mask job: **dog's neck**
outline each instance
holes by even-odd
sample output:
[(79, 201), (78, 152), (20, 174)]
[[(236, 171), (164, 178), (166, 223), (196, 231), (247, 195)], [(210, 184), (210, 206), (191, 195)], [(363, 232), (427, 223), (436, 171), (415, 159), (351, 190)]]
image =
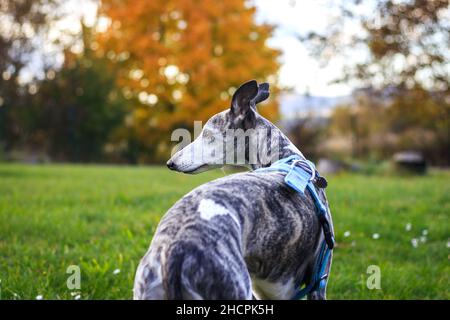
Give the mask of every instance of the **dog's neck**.
[(298, 149), (288, 138), (287, 136), (283, 134), (279, 128), (263, 117), (259, 116), (257, 119), (256, 130), (265, 130), (270, 132), (269, 138), (262, 136), (259, 138), (262, 140), (257, 143), (265, 144), (268, 152), (269, 157), (265, 158), (261, 158), (258, 154), (258, 160), (256, 164), (251, 164), (251, 167), (253, 170), (265, 167), (269, 167), (273, 163), (281, 159), (286, 158), (293, 155), (297, 155), (304, 159), (305, 159), (304, 155)]

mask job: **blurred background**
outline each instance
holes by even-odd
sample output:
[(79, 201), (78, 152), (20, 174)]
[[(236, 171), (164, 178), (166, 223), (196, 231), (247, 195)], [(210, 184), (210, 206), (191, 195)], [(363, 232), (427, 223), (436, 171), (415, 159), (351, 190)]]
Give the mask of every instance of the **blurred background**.
[(228, 107), (231, 95), (242, 82), (252, 79), (271, 83), (272, 98), (259, 108), (262, 114), (279, 125), (308, 157), (321, 162), (326, 171), (341, 167), (356, 169), (385, 161), (412, 162), (421, 168), (424, 163), (436, 166), (448, 166), (450, 162), (450, 13), (448, 0), (315, 1), (173, 0), (134, 1), (120, 0), (0, 0), (0, 161), (45, 162), (163, 163), (169, 156), (173, 144), (170, 140), (171, 131), (180, 127), (192, 129), (194, 120), (203, 120)]
[[(206, 121), (210, 116), (227, 108), (235, 88), (250, 78), (271, 83), (271, 98), (259, 106), (259, 112), (278, 125), (330, 181), (327, 193), (333, 213), (336, 239), (328, 296), (332, 299), (449, 299), (450, 269), (450, 169), (450, 9), (448, 0), (252, 0), (0, 0), (0, 299), (131, 299), (135, 271), (163, 214), (184, 195), (201, 184), (228, 173), (218, 170), (192, 176), (174, 173), (163, 166), (176, 143), (169, 140), (175, 128), (193, 129), (194, 120)], [(82, 288), (67, 288), (67, 269), (72, 264), (82, 269)], [(367, 284), (369, 266), (379, 266), (382, 273), (381, 288), (373, 291)]]

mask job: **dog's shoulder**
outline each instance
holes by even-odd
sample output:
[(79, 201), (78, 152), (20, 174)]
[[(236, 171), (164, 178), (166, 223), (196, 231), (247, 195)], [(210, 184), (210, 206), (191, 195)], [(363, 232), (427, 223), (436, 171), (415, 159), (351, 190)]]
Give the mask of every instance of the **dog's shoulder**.
[(211, 185), (211, 186), (216, 185), (257, 185), (269, 183), (278, 184), (282, 183), (284, 175), (280, 172), (267, 172), (251, 171), (246, 172), (242, 172), (231, 174), (227, 176), (216, 179), (204, 184), (204, 186)]
[(197, 187), (188, 193), (175, 203), (173, 208), (182, 207), (188, 207), (191, 209), (197, 206), (202, 199), (210, 199), (221, 203), (227, 201), (237, 198), (247, 199), (254, 198), (256, 194), (260, 197), (267, 192), (273, 192), (279, 188), (287, 189), (286, 185), (284, 184), (283, 175), (274, 172), (272, 173), (262, 173), (251, 171), (231, 174), (205, 183)]
[(227, 176), (216, 179), (201, 185), (192, 191), (193, 194), (198, 192), (203, 193), (229, 193), (234, 194), (239, 193), (251, 193), (253, 196), (264, 189), (271, 190), (275, 190), (279, 188), (286, 188), (283, 177), (283, 174), (276, 172), (259, 172), (252, 171), (248, 172), (243, 172), (231, 174)]

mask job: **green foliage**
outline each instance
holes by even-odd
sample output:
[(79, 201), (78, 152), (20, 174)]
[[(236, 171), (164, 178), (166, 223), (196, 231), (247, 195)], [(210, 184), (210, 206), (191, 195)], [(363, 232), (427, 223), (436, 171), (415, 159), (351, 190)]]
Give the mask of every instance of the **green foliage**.
[[(6, 141), (7, 149), (20, 148), (29, 149), (33, 153), (43, 153), (51, 156), (52, 160), (81, 162), (100, 161), (105, 161), (105, 145), (123, 124), (128, 105), (116, 83), (116, 70), (109, 64), (107, 59), (95, 56), (89, 46), (89, 36), (92, 31), (84, 27), (83, 31), (84, 41), (84, 50), (82, 54), (76, 55), (68, 51), (65, 52), (65, 62), (59, 70), (50, 69), (46, 70), (46, 77), (31, 84), (37, 92), (26, 92), (24, 88), (15, 88), (20, 93), (14, 103), (8, 101), (7, 105), (0, 109), (0, 123), (4, 122), (4, 135), (0, 136), (0, 141)], [(12, 133), (7, 132), (11, 128)]]
[[(128, 299), (132, 297), (133, 279), (138, 262), (147, 249), (160, 218), (179, 198), (199, 184), (223, 175), (220, 171), (191, 176), (175, 173), (159, 167), (129, 167), (60, 165), (28, 166), (3, 163), (0, 167), (0, 274), (2, 299), (33, 299), (38, 295), (43, 295), (44, 299), (74, 299), (66, 286), (68, 265), (79, 265), (81, 269), (81, 299)], [(450, 270), (448, 263), (448, 248), (450, 200), (449, 171), (439, 171), (423, 177), (407, 177), (344, 175), (329, 177), (330, 186), (327, 190), (332, 209), (337, 241), (328, 292), (329, 299), (449, 299), (448, 289)], [(368, 265), (378, 265), (381, 269), (381, 290), (369, 290), (366, 286)], [(420, 237), (424, 229), (428, 230), (427, 241), (414, 248), (410, 239)], [(407, 223), (412, 223), (411, 231), (404, 230)], [(376, 232), (381, 236), (376, 240), (371, 237)], [(344, 237), (344, 231), (350, 231), (350, 237)], [(120, 273), (114, 274), (115, 269), (120, 269)]]
[(46, 150), (57, 159), (76, 161), (101, 161), (104, 157), (104, 146), (117, 128), (122, 125), (127, 105), (115, 83), (114, 73), (110, 69), (104, 59), (85, 55), (78, 57), (72, 57), (56, 75), (55, 79), (43, 81), (40, 86), (40, 93), (33, 101), (33, 108), (26, 111), (26, 115), (30, 121), (26, 126), (30, 131), (30, 139), (37, 139), (36, 144), (46, 146)]
[[(20, 75), (30, 61), (34, 53), (38, 50), (41, 43), (35, 39), (42, 38), (48, 31), (48, 23), (52, 20), (50, 16), (56, 21), (56, 10), (60, 4), (53, 0), (31, 0), (13, 1), (0, 1), (0, 114), (0, 142), (6, 150), (10, 149), (17, 144), (23, 134), (21, 127), (20, 113), (18, 109), (22, 109), (27, 107), (29, 103), (27, 87), (20, 84)], [(52, 60), (49, 56), (46, 60)]]

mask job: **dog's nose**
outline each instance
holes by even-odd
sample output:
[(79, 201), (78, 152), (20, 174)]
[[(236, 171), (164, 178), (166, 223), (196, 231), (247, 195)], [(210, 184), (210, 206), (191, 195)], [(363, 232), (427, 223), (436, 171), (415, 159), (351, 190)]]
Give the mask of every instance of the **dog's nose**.
[(167, 167), (172, 170), (174, 170), (175, 166), (174, 162), (170, 159), (167, 161)]

